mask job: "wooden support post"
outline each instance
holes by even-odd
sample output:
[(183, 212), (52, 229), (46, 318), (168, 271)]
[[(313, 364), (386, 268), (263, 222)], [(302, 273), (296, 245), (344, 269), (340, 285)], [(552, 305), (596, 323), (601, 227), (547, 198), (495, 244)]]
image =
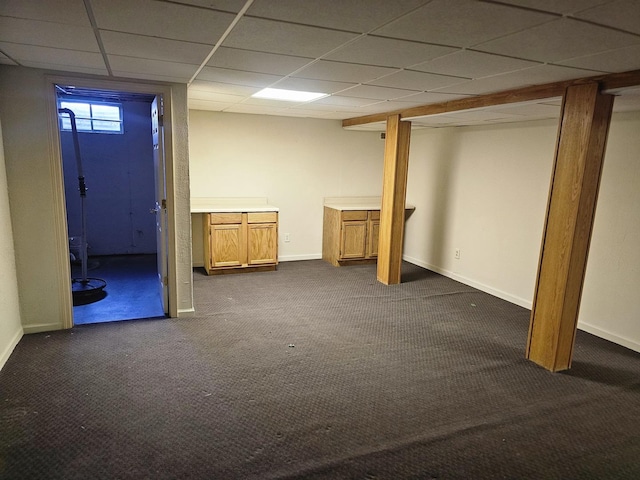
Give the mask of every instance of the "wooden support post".
[(581, 296), (608, 132), (613, 103), (613, 96), (600, 94), (598, 84), (591, 83), (568, 87), (564, 96), (548, 203), (537, 278), (531, 315), (526, 358), (553, 372), (570, 368)]
[(411, 122), (401, 121), (399, 114), (387, 117), (383, 178), (382, 203), (381, 209), (377, 267), (377, 279), (382, 283), (388, 285), (400, 283), (405, 213), (408, 162), (411, 127)]

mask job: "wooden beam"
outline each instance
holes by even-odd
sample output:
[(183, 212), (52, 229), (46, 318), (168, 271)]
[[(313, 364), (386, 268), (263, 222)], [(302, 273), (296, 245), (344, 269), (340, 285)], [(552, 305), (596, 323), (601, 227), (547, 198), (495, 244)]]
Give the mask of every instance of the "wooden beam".
[(640, 70), (596, 76), (520, 88), (499, 92), (410, 108), (401, 110), (346, 119), (342, 123), (343, 128), (385, 121), (388, 116), (399, 115), (401, 119), (407, 119), (425, 116), (494, 106), (515, 103), (539, 100), (563, 95), (567, 88), (572, 86), (595, 83), (600, 84), (601, 90), (608, 90), (628, 88), (640, 85)]
[(570, 86), (564, 95), (540, 258), (531, 316), (526, 358), (551, 371), (558, 371), (570, 368), (584, 278), (605, 149), (614, 97), (600, 93), (598, 83)]
[(401, 269), (406, 197), (407, 178), (411, 123), (401, 121), (399, 114), (387, 118), (383, 176), (382, 205), (381, 209), (377, 267), (377, 279), (386, 285), (399, 284), (401, 280)]

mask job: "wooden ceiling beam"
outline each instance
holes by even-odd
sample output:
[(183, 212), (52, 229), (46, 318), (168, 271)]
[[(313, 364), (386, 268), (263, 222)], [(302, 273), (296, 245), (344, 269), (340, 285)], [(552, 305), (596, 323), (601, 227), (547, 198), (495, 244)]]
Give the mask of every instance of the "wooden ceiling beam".
[(342, 123), (342, 127), (350, 127), (385, 121), (389, 116), (400, 115), (401, 120), (432, 115), (514, 103), (533, 101), (562, 96), (568, 87), (588, 83), (600, 83), (600, 90), (603, 91), (640, 86), (640, 70), (633, 71), (596, 76), (532, 86), (524, 87), (510, 90), (415, 107), (383, 113), (345, 119)]

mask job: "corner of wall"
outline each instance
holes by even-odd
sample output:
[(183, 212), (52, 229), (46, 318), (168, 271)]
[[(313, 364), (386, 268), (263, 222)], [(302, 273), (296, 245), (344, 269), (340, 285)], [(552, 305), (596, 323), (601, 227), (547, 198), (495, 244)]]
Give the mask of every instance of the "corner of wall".
[(24, 333), (22, 327), (18, 326), (17, 330), (12, 337), (8, 339), (8, 341), (0, 353), (0, 371), (4, 367), (10, 356), (21, 339)]

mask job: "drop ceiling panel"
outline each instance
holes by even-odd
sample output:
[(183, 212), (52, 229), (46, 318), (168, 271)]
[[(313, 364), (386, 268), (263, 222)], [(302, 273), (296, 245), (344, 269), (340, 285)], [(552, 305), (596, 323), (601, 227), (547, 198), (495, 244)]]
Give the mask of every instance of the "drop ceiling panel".
[(101, 37), (107, 54), (109, 54), (168, 61), (174, 61), (179, 63), (200, 64), (210, 51), (211, 47), (206, 45), (195, 43), (144, 36), (125, 33), (106, 31), (101, 31)]
[(317, 102), (309, 102), (307, 103), (301, 103), (296, 105), (292, 105), (291, 109), (292, 108), (299, 109), (303, 108), (309, 111), (318, 112), (332, 112), (336, 111), (351, 112), (354, 110), (354, 106), (344, 106), (325, 104), (321, 104)]
[(196, 99), (188, 98), (188, 108), (198, 110), (221, 111), (232, 106), (232, 104), (222, 102), (218, 102)]
[(235, 13), (237, 13), (243, 8), (246, 3), (246, 0), (173, 0), (173, 3), (178, 3), (212, 9)]
[(604, 72), (584, 70), (552, 65), (541, 65), (529, 68), (496, 76), (486, 77), (465, 83), (443, 88), (438, 90), (439, 92), (477, 95), (533, 85), (573, 79), (597, 75)]
[(247, 105), (254, 105), (274, 108), (285, 109), (301, 104), (303, 102), (293, 102), (278, 100), (262, 98), (258, 98), (248, 97), (241, 103)]
[(0, 17), (0, 41), (64, 49), (100, 52), (93, 30), (89, 27), (70, 25), (63, 25), (50, 22), (31, 20), (26, 20), (7, 17)]
[(235, 113), (258, 114), (263, 115), (286, 116), (288, 110), (281, 108), (277, 108), (255, 105), (237, 104), (239, 105), (233, 105), (224, 110), (227, 112)]
[(341, 96), (368, 98), (380, 100), (395, 99), (418, 93), (420, 92), (413, 90), (400, 89), (369, 85), (362, 85), (340, 92)]
[(405, 102), (409, 102), (413, 104), (417, 104), (421, 105), (445, 102), (447, 101), (470, 97), (471, 95), (455, 94), (436, 92), (423, 92), (401, 97), (398, 101)]
[(275, 2), (271, 0), (255, 0), (249, 9), (247, 15), (267, 18), (295, 23), (310, 25), (363, 33), (367, 32), (427, 2), (427, 0), (395, 0), (391, 2), (387, 0), (342, 0), (328, 4), (327, 0), (279, 0)]
[(39, 20), (58, 23), (89, 27), (91, 26), (84, 4), (83, 0), (48, 0), (45, 2), (37, 2), (21, 0), (2, 0), (0, 3), (0, 15), (26, 19)]
[(332, 94), (354, 86), (354, 83), (335, 82), (319, 80), (296, 78), (291, 77), (283, 80), (273, 86), (276, 88), (305, 91)]
[(120, 76), (131, 76), (135, 78), (156, 79), (161, 77), (168, 81), (172, 81), (186, 83), (196, 71), (198, 65), (193, 65), (171, 62), (165, 62), (157, 60), (135, 58), (116, 55), (109, 55), (109, 59), (110, 65), (115, 75)]
[(611, 73), (628, 71), (640, 69), (640, 44), (591, 55), (589, 55), (564, 61), (558, 63), (563, 65), (586, 69), (595, 69)]
[(282, 55), (224, 47), (220, 47), (216, 51), (208, 63), (209, 66), (254, 72), (278, 75), (287, 75), (310, 63), (313, 59), (305, 57)]
[(204, 67), (198, 76), (199, 79), (231, 84), (264, 88), (279, 80), (279, 76), (257, 73), (211, 67)]
[(381, 78), (369, 83), (373, 85), (413, 90), (425, 91), (454, 85), (468, 81), (462, 78), (427, 73), (405, 70), (401, 71)]
[(356, 34), (326, 29), (253, 18), (243, 17), (225, 40), (223, 46), (288, 55), (316, 58), (357, 37)]
[(425, 72), (462, 77), (477, 78), (518, 70), (536, 65), (536, 62), (528, 61), (514, 58), (468, 50), (461, 50), (451, 54), (417, 65), (411, 67), (411, 69)]
[(310, 65), (299, 71), (294, 75), (295, 77), (356, 83), (365, 83), (382, 76), (391, 74), (399, 70), (393, 68), (354, 64), (339, 62), (321, 60)]
[(602, 5), (586, 10), (575, 15), (578, 18), (587, 20), (596, 23), (635, 33), (640, 35), (640, 3), (636, 0), (618, 0), (613, 2)]
[(611, 0), (536, 0), (502, 0), (502, 3), (505, 3), (528, 8), (561, 14), (572, 14), (600, 4), (610, 2)]
[(0, 53), (0, 64), (16, 65), (16, 63), (4, 54), (1, 51)]
[(226, 84), (218, 82), (206, 81), (200, 79), (193, 81), (189, 87), (189, 92), (194, 90), (201, 91), (213, 92), (231, 95), (236, 95), (245, 97), (253, 94), (260, 90), (260, 88), (241, 85)]
[(352, 108), (379, 102), (379, 100), (377, 99), (350, 97), (339, 95), (332, 95), (327, 97), (322, 98), (313, 102), (315, 106), (315, 104), (325, 105), (333, 107), (339, 107)]
[(532, 27), (554, 19), (555, 15), (501, 5), (470, 0), (434, 0), (421, 8), (373, 32), (377, 35), (445, 45), (468, 47)]
[(334, 112), (323, 112), (314, 114), (311, 118), (320, 118), (336, 120), (342, 120), (352, 118), (357, 115), (357, 113), (345, 111), (336, 111)]
[(23, 66), (29, 66), (35, 64), (53, 64), (73, 70), (73, 67), (80, 67), (106, 71), (103, 58), (100, 53), (58, 49), (45, 47), (40, 47), (0, 42), (0, 49)]
[(380, 37), (372, 36), (364, 36), (344, 46), (325, 57), (325, 59), (362, 64), (403, 68), (424, 62), (431, 59), (457, 51), (455, 48)]
[(91, 0), (97, 25), (100, 29), (117, 31), (192, 42), (214, 45), (232, 22), (236, 15), (189, 6), (151, 0)]
[(105, 76), (109, 74), (105, 67), (99, 68), (94, 68), (78, 66), (68, 67), (61, 66), (57, 63), (45, 62), (27, 62), (21, 66), (46, 70), (61, 70), (65, 72), (81, 73), (95, 75), (101, 75)]
[(232, 104), (238, 103), (245, 99), (247, 96), (233, 95), (227, 94), (210, 91), (202, 90), (195, 90), (190, 88), (188, 91), (188, 95), (189, 99), (200, 100), (223, 103)]
[(515, 34), (506, 36), (477, 46), (478, 50), (523, 58), (543, 62), (555, 62), (623, 47), (640, 43), (640, 37), (567, 18), (563, 18)]

